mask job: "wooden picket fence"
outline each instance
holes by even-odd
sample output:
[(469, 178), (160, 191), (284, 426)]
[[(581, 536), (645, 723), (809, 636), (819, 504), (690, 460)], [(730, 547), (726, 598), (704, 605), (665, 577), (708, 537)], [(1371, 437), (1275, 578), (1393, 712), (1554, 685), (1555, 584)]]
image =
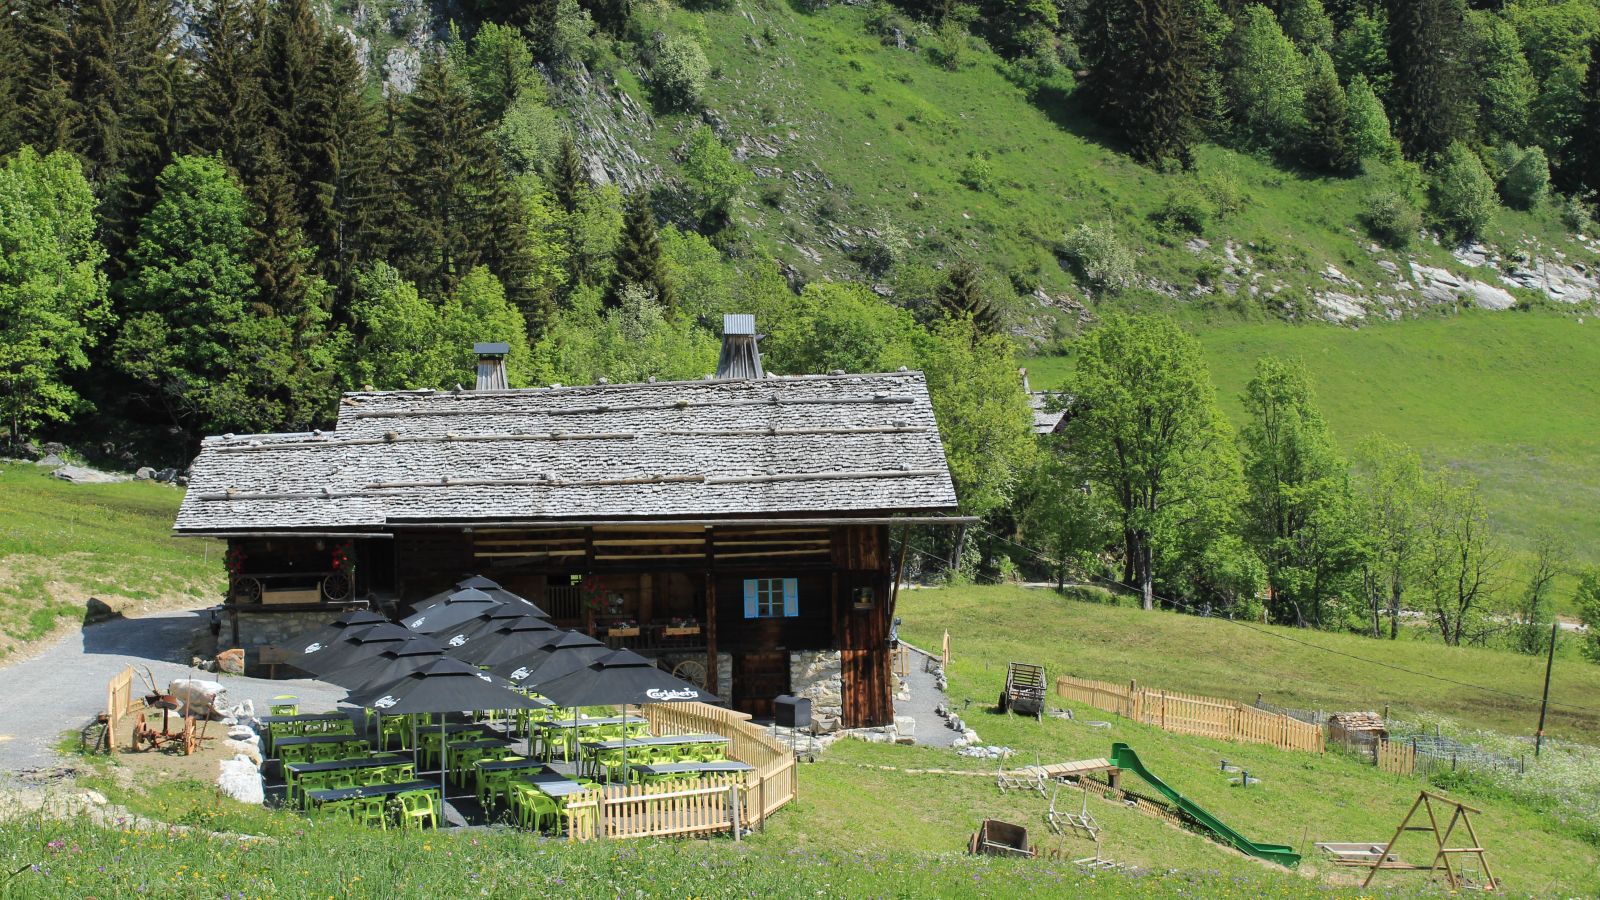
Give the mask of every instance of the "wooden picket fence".
[(1060, 675), (1056, 683), (1056, 692), (1065, 698), (1172, 732), (1254, 743), (1269, 744), (1285, 750), (1300, 750), (1320, 753), (1324, 749), (1322, 728), (1283, 715), (1259, 710), (1241, 703), (1182, 693), (1139, 688), (1136, 682), (1116, 684)]
[[(567, 804), (571, 825), (569, 841), (672, 836), (731, 831), (733, 822), (738, 818), (743, 831), (751, 820), (742, 807), (748, 787), (737, 777), (719, 776), (696, 780), (693, 787), (679, 785), (611, 785), (571, 798)], [(604, 830), (597, 830), (596, 822), (605, 822)]]
[(718, 734), (729, 737), (728, 757), (754, 766), (754, 771), (738, 776), (709, 777), (685, 784), (613, 785), (572, 798), (566, 807), (573, 812), (571, 840), (579, 840), (686, 835), (723, 832), (762, 828), (769, 816), (799, 796), (795, 756), (787, 747), (750, 722), (750, 715), (700, 703), (646, 704), (639, 711), (649, 722), (651, 735)]
[(1416, 757), (1415, 747), (1411, 742), (1380, 740), (1376, 744), (1375, 759), (1376, 766), (1383, 771), (1399, 775), (1411, 775), (1415, 773)]
[(134, 669), (130, 666), (121, 673), (115, 676), (108, 682), (106, 735), (108, 754), (115, 756), (118, 748), (118, 742), (116, 730), (118, 721), (132, 708), (132, 691), (131, 687), (134, 676)]
[(894, 675), (904, 678), (909, 676), (911, 672), (911, 662), (912, 654), (909, 648), (902, 645), (892, 650), (892, 670)]

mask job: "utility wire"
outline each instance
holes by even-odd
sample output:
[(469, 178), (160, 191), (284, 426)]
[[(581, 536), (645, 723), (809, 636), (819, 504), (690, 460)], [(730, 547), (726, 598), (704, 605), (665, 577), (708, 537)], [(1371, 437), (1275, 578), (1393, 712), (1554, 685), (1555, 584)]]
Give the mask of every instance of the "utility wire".
[[(1375, 666), (1475, 690), (1488, 692), (1536, 703), (1540, 702), (1540, 698), (1468, 683), (1375, 660), (1369, 659), (1318, 645), (1251, 625), (1242, 621), (1207, 614), (1206, 618), (1214, 618), (1257, 633)], [(1066, 566), (1086, 577), (1090, 577), (1088, 572), (1068, 561), (1054, 560), (1039, 551), (977, 527), (978, 532), (1026, 551), (1042, 561), (1055, 565)], [(1550, 701), (1549, 705), (1591, 712), (1600, 712), (1600, 708)], [(1155, 598), (1182, 608), (1188, 608), (1188, 604), (1159, 595), (1153, 594)], [(1102, 579), (1129, 590), (1139, 590), (1127, 584), (1109, 579)]]

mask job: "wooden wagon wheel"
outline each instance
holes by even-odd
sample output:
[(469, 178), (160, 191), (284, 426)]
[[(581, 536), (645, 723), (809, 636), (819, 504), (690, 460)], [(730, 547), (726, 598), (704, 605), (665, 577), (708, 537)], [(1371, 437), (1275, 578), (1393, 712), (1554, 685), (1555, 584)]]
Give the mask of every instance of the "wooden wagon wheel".
[(343, 572), (336, 572), (327, 576), (322, 583), (322, 591), (327, 600), (334, 601), (341, 601), (347, 599), (353, 591), (353, 585), (349, 575)]
[(234, 579), (232, 593), (237, 602), (252, 603), (258, 603), (262, 601), (263, 588), (261, 583), (258, 579), (247, 576), (239, 576)]
[(705, 666), (696, 660), (685, 660), (676, 665), (671, 673), (676, 677), (693, 685), (698, 688), (705, 689), (707, 672)]

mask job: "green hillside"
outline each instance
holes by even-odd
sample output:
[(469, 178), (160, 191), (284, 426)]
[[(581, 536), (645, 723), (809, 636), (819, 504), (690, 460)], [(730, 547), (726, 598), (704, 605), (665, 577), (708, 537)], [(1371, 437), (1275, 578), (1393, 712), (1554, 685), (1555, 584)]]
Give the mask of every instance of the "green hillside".
[[(1318, 399), (1332, 430), (1347, 450), (1364, 435), (1380, 433), (1411, 445), (1436, 462), (1461, 467), (1483, 481), (1490, 504), (1502, 525), (1521, 541), (1541, 527), (1554, 527), (1574, 538), (1583, 556), (1595, 560), (1600, 536), (1600, 478), (1593, 466), (1600, 430), (1600, 322), (1559, 316), (1475, 312), (1457, 316), (1352, 330), (1329, 327), (1238, 326), (1198, 329), (1223, 410), (1239, 425), (1244, 419), (1239, 397), (1258, 357), (1265, 354), (1303, 358), (1317, 380)], [(1025, 361), (1035, 389), (1060, 386), (1071, 368), (1068, 357), (1035, 357)]]
[[(756, 174), (741, 216), (749, 241), (807, 278), (862, 279), (916, 292), (917, 278), (871, 264), (884, 225), (905, 231), (911, 263), (941, 265), (975, 259), (1034, 308), (1016, 315), (1019, 330), (1046, 339), (1057, 313), (1070, 325), (1076, 317), (1067, 304), (1085, 300), (1080, 278), (1062, 256), (1063, 235), (1079, 223), (1110, 222), (1138, 257), (1139, 284), (1124, 303), (1176, 307), (1217, 324), (1281, 313), (1282, 303), (1227, 295), (1219, 286), (1259, 277), (1259, 290), (1324, 291), (1332, 284), (1319, 274), (1330, 264), (1364, 288), (1338, 288), (1362, 296), (1387, 278), (1378, 261), (1432, 265), (1499, 285), (1492, 275), (1461, 263), (1435, 241), (1417, 242), (1407, 254), (1379, 248), (1361, 222), (1362, 201), (1377, 186), (1390, 183), (1386, 170), (1362, 177), (1323, 177), (1208, 144), (1199, 150), (1197, 172), (1164, 174), (1139, 165), (1081, 109), (1068, 74), (1043, 82), (1028, 78), (976, 40), (958, 71), (934, 63), (926, 26), (895, 14), (840, 5), (804, 15), (776, 2), (702, 12), (674, 11), (660, 23), (703, 44), (713, 72), (702, 98), (704, 113), (657, 109), (657, 128), (647, 141), (611, 132), (673, 177), (680, 173), (672, 157), (686, 130), (710, 120), (730, 145), (744, 149)], [(1571, 262), (1598, 258), (1562, 227), (1551, 203), (1528, 212), (1500, 209), (1490, 245), (1510, 258), (1518, 248), (1563, 251)], [(1195, 229), (1162, 227), (1161, 213), (1173, 193), (1221, 198)], [(922, 31), (924, 51), (908, 53), (883, 35), (890, 26)], [(617, 85), (643, 106), (651, 102), (645, 84), (623, 68)], [(1230, 275), (1224, 247), (1229, 241), (1253, 272)], [(1053, 312), (1031, 291), (1037, 286), (1052, 300)], [(1193, 236), (1211, 246), (1185, 248)], [(1217, 211), (1228, 204), (1238, 209), (1224, 218)]]
[(48, 476), (48, 470), (29, 465), (12, 465), (0, 472), (0, 658), (67, 625), (75, 625), (84, 618), (86, 600), (93, 595), (117, 611), (132, 614), (152, 609), (201, 607), (216, 601), (222, 588), (222, 569), (216, 542), (174, 539), (169, 533), (183, 492), (155, 482), (75, 485)]

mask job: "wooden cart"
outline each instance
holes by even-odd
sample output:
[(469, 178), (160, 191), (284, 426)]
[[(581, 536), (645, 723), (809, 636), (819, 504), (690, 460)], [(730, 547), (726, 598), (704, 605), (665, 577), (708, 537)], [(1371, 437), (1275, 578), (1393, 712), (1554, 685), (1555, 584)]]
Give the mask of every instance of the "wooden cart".
[(999, 700), (999, 708), (1003, 712), (1034, 716), (1041, 721), (1045, 705), (1046, 690), (1045, 667), (1040, 665), (1011, 662), (1008, 669), (1006, 687)]
[(1029, 844), (1027, 827), (990, 819), (984, 819), (977, 832), (973, 834), (969, 842), (968, 852), (973, 855), (1016, 856), (1030, 858), (1037, 856), (1037, 848)]

